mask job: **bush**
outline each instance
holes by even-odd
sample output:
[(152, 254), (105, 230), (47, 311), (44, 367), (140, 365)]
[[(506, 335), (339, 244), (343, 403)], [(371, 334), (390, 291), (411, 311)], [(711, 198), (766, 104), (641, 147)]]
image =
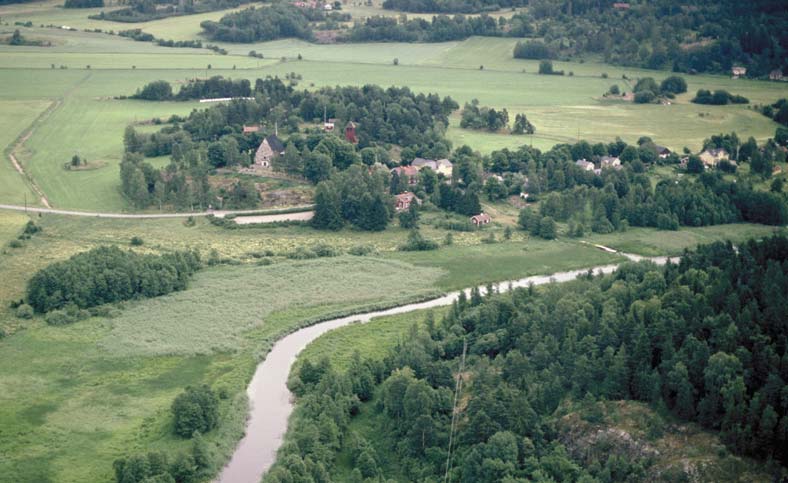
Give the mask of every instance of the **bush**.
[(554, 54), (548, 45), (541, 41), (536, 40), (534, 41), (519, 42), (515, 45), (513, 56), (515, 58), (539, 60), (550, 59), (554, 57)]
[(311, 246), (311, 251), (318, 257), (334, 257), (340, 255), (339, 251), (329, 245), (322, 243)]
[(139, 237), (135, 236), (131, 238), (130, 243), (133, 246), (142, 246), (144, 243), (143, 239)]
[(406, 243), (400, 246), (398, 250), (405, 251), (425, 251), (437, 249), (439, 245), (434, 241), (424, 238), (418, 230), (412, 230), (409, 235)]
[(63, 310), (53, 310), (46, 315), (45, 320), (48, 325), (57, 326), (61, 326), (70, 324), (76, 321), (76, 317), (72, 316)]
[(171, 408), (174, 418), (174, 433), (182, 437), (189, 438), (196, 432), (204, 434), (217, 427), (219, 415), (218, 397), (208, 386), (203, 385), (199, 387), (187, 387), (185, 391), (176, 397)]
[(23, 319), (31, 319), (34, 314), (34, 310), (29, 304), (23, 304), (16, 308), (16, 317)]
[(365, 256), (370, 254), (374, 252), (375, 250), (373, 246), (365, 245), (357, 245), (352, 247), (348, 250), (348, 254), (356, 256)]
[(20, 240), (17, 239), (10, 242), (9, 243), (9, 247), (14, 248), (20, 248), (24, 246), (23, 242)]

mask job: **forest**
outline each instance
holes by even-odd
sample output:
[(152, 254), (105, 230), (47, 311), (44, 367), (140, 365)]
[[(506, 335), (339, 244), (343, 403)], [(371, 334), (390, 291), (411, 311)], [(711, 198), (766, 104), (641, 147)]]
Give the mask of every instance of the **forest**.
[(337, 12), (326, 13), (321, 9), (298, 8), (286, 3), (276, 3), (270, 7), (262, 8), (253, 7), (223, 16), (218, 22), (207, 20), (200, 24), (208, 38), (219, 41), (246, 43), (271, 40), (291, 37), (306, 40), (313, 40), (312, 22), (337, 22), (350, 20), (350, 15)]
[[(390, 478), (406, 481), (514, 482), (529, 481), (598, 482), (657, 480), (671, 481), (687, 476), (650, 473), (654, 460), (646, 456), (624, 456), (615, 445), (602, 439), (577, 453), (557, 425), (558, 408), (576, 401), (591, 409), (600, 400), (638, 400), (683, 421), (693, 421), (718, 434), (730, 451), (784, 464), (788, 456), (788, 406), (785, 395), (788, 362), (785, 314), (788, 308), (788, 238), (776, 236), (738, 246), (719, 242), (685, 252), (679, 262), (660, 267), (648, 262), (624, 264), (612, 275), (589, 274), (576, 281), (537, 289), (532, 286), (498, 294), (491, 285), (484, 295), (478, 288), (461, 295), (441, 321), (429, 317), (413, 329), (381, 360), (364, 360), (357, 352), (345, 373), (335, 370), (326, 359), (304, 362), (288, 383), (298, 399), (287, 442), (280, 448), (276, 464), (265, 476), (264, 482), (328, 481), (337, 475), (339, 463), (352, 470), (351, 481), (381, 481)], [(360, 423), (369, 439), (349, 427), (362, 409), (367, 415)], [(770, 462), (765, 465), (779, 479), (780, 466)], [(592, 422), (599, 418), (591, 411), (583, 417)]]
[(180, 251), (163, 255), (140, 254), (113, 246), (103, 246), (74, 255), (66, 260), (49, 265), (33, 275), (27, 284), (26, 301), (36, 312), (42, 313), (72, 306), (83, 309), (140, 297), (155, 297), (186, 288), (189, 278), (201, 265), (198, 252)]
[(480, 13), (486, 11), (493, 11), (505, 8), (512, 8), (525, 6), (529, 2), (522, 0), (410, 0), (384, 0), (382, 7), (386, 9), (417, 13)]
[[(616, 8), (613, 1), (572, 0), (568, 1), (537, 0), (530, 2), (528, 12), (518, 12), (510, 18), (493, 18), (484, 13), (473, 17), (444, 14), (478, 12), (499, 8), (517, 7), (517, 0), (486, 4), (480, 0), (472, 2), (439, 2), (432, 0), (386, 0), (383, 7), (408, 11), (438, 13), (432, 19), (373, 16), (358, 21), (349, 29), (338, 34), (337, 41), (364, 42), (440, 42), (465, 39), (471, 36), (500, 36), (541, 39), (522, 42), (513, 55), (519, 58), (582, 58), (589, 55), (601, 55), (606, 63), (652, 69), (670, 69), (675, 72), (696, 73), (729, 73), (733, 65), (746, 67), (748, 77), (765, 78), (773, 68), (788, 71), (788, 14), (780, 0), (760, 0), (745, 4), (731, 0), (713, 3), (695, 0), (679, 5), (669, 0), (645, 3), (626, 4), (627, 8)], [(350, 21), (349, 15), (333, 12), (329, 14), (313, 9), (302, 9), (276, 3), (272, 8), (252, 9), (226, 15), (218, 22), (206, 21), (201, 24), (208, 38), (232, 42), (251, 42), (290, 37), (313, 40), (312, 26), (331, 21), (331, 29), (339, 29), (338, 22)]]

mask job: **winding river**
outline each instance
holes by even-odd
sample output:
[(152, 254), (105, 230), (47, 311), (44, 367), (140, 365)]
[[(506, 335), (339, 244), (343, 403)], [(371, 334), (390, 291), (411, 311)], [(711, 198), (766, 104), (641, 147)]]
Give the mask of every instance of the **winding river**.
[[(221, 483), (259, 483), (263, 475), (273, 464), (286, 432), (288, 419), (293, 409), (292, 395), (286, 385), (291, 367), (299, 353), (311, 342), (328, 331), (356, 322), (364, 323), (378, 317), (449, 305), (459, 296), (460, 290), (435, 299), (404, 305), (388, 309), (329, 320), (301, 329), (284, 337), (275, 344), (263, 362), (259, 364), (247, 389), (250, 406), (250, 412), (245, 435), (239, 443), (230, 461), (223, 470), (217, 481)], [(560, 272), (544, 276), (533, 276), (514, 281), (497, 283), (498, 290), (503, 291), (513, 288), (574, 280), (579, 276), (588, 273), (589, 268), (579, 270)], [(633, 255), (618, 253), (634, 261), (649, 260), (660, 265), (666, 263), (667, 257), (647, 258)], [(613, 264), (590, 268), (597, 274), (613, 272), (619, 264)], [(486, 288), (480, 287), (484, 294)]]

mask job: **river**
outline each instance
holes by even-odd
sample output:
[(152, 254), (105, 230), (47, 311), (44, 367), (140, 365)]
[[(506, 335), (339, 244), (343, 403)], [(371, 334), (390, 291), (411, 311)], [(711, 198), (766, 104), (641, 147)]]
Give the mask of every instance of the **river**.
[[(286, 432), (288, 419), (293, 409), (293, 398), (286, 384), (291, 367), (299, 353), (311, 342), (328, 331), (356, 322), (367, 322), (374, 318), (449, 305), (459, 296), (460, 290), (435, 299), (399, 306), (394, 308), (328, 320), (299, 330), (284, 337), (277, 342), (264, 360), (259, 364), (247, 389), (250, 406), (250, 412), (245, 435), (239, 443), (230, 461), (223, 470), (217, 481), (221, 483), (259, 483), (263, 475), (273, 464)], [(500, 292), (513, 288), (574, 280), (579, 276), (588, 273), (589, 268), (579, 270), (560, 272), (544, 276), (533, 276), (514, 281), (496, 284)], [(667, 257), (646, 258), (635, 255), (618, 253), (632, 260), (650, 260), (659, 265), (666, 263)], [(590, 268), (595, 274), (612, 273), (619, 265), (615, 264)], [(487, 289), (479, 287), (483, 294)], [(471, 289), (466, 289), (466, 295)]]

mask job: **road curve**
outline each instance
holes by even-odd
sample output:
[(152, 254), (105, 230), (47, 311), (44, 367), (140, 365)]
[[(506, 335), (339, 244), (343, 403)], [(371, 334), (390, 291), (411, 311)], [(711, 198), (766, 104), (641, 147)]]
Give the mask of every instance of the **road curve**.
[[(48, 208), (28, 207), (17, 205), (0, 204), (0, 209), (38, 213), (101, 218), (128, 219), (150, 219), (173, 218), (183, 218), (193, 216), (207, 216), (211, 215), (219, 217), (223, 217), (229, 215), (259, 214), (262, 210), (218, 210), (195, 212), (171, 213), (145, 214), (121, 213), (94, 212)], [(269, 215), (261, 215), (261, 217), (270, 216), (278, 216), (275, 214)], [(265, 223), (266, 219), (258, 222)], [(304, 211), (308, 211), (307, 206)]]
[[(459, 296), (460, 290), (435, 299), (400, 306), (389, 309), (333, 319), (303, 328), (280, 339), (257, 368), (247, 388), (250, 410), (245, 435), (238, 444), (232, 457), (215, 482), (220, 483), (259, 483), (262, 477), (275, 461), (277, 451), (281, 445), (287, 429), (288, 420), (293, 408), (293, 398), (286, 384), (290, 370), (298, 354), (311, 342), (328, 331), (356, 322), (364, 323), (378, 317), (449, 305)], [(618, 264), (607, 265), (540, 276), (533, 276), (514, 281), (497, 283), (498, 290), (502, 292), (512, 288), (573, 280), (591, 271), (595, 273), (611, 273), (618, 268)], [(618, 253), (628, 259), (649, 260), (659, 265), (665, 264), (669, 260), (676, 262), (678, 258), (659, 257), (645, 258)], [(484, 294), (487, 290), (483, 286), (478, 289)]]

